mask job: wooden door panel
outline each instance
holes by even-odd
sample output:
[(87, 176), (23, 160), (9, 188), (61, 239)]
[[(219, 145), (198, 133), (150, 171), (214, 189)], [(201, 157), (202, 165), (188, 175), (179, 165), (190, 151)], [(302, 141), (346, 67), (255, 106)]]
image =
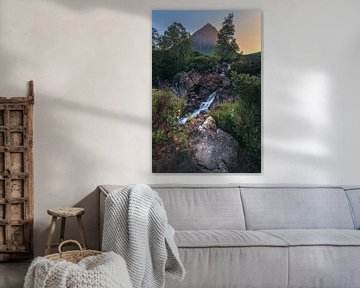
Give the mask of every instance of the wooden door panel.
[(5, 169), (5, 154), (4, 152), (0, 152), (0, 173), (4, 171)]
[(25, 197), (24, 190), (24, 180), (22, 179), (12, 179), (11, 182), (11, 186), (12, 196), (16, 198), (18, 198)]
[[(5, 110), (4, 109), (0, 109), (0, 126), (3, 126), (5, 122), (4, 119), (4, 114)], [(3, 106), (2, 108), (4, 108)]]
[(0, 179), (0, 200), (3, 198), (5, 198), (5, 180)]
[(34, 101), (33, 91), (31, 89), (31, 95), (27, 97), (16, 97), (10, 98), (0, 97), (0, 261), (15, 260), (32, 257), (32, 252), (33, 200), (33, 184), (32, 141), (32, 109)]
[(0, 220), (4, 220), (5, 218), (5, 205), (4, 204), (0, 204)]
[(10, 170), (11, 174), (18, 174), (24, 172), (24, 153), (18, 152), (14, 152), (10, 153)]
[(24, 125), (23, 116), (23, 110), (9, 110), (9, 125), (10, 127), (14, 126), (17, 127), (22, 126)]
[[(10, 135), (10, 146), (23, 146), (24, 144), (24, 140), (23, 133), (21, 132), (17, 132), (11, 132)], [(0, 139), (0, 144), (1, 142), (1, 137)]]

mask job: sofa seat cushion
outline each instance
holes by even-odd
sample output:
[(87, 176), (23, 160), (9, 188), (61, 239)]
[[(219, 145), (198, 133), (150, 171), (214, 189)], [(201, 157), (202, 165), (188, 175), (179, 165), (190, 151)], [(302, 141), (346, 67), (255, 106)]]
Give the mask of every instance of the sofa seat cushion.
[(262, 232), (275, 237), (284, 241), (290, 246), (321, 246), (325, 245), (330, 246), (360, 246), (360, 231), (356, 230), (340, 229), (298, 229), (296, 230), (292, 229), (290, 230), (262, 230)]
[(205, 247), (239, 247), (272, 246), (286, 247), (288, 246), (286, 242), (276, 237), (264, 232), (258, 231), (230, 230), (180, 230), (175, 233), (175, 240), (178, 246), (183, 248), (190, 247), (188, 248)]

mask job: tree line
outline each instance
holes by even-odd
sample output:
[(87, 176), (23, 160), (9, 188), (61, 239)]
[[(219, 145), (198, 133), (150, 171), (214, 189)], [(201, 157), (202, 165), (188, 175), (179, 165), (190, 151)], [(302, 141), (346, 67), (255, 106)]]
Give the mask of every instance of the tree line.
[(212, 65), (217, 62), (233, 61), (239, 54), (239, 47), (236, 42), (235, 33), (235, 26), (233, 22), (233, 13), (231, 13), (226, 16), (218, 33), (218, 39), (216, 44), (215, 55), (209, 55), (193, 51), (192, 39), (190, 34), (182, 24), (178, 22), (173, 23), (165, 30), (163, 35), (159, 35), (157, 29), (152, 28), (153, 83), (154, 87), (161, 81), (171, 81), (175, 74), (181, 71), (187, 70), (191, 65), (203, 69), (208, 68), (209, 63)]

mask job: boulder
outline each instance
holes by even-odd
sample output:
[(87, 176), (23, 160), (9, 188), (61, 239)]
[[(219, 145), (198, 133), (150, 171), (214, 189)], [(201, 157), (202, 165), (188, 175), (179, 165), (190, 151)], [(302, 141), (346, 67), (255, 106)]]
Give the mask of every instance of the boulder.
[(224, 81), (225, 79), (219, 75), (215, 73), (210, 73), (212, 74), (207, 74), (201, 77), (199, 81), (198, 88), (198, 95), (199, 95), (201, 99), (205, 99), (207, 97), (212, 93), (221, 88), (224, 86)]
[(205, 118), (207, 119), (203, 122), (204, 123), (200, 125), (198, 129), (201, 132), (206, 132), (208, 130), (216, 131), (217, 127), (216, 128), (216, 123), (213, 117), (209, 116), (211, 117)]
[(215, 121), (212, 117), (208, 117), (193, 134), (189, 142), (190, 147), (194, 152), (194, 157), (193, 161), (200, 172), (216, 173), (220, 172), (227, 173), (236, 171), (239, 164), (239, 154), (240, 148), (238, 142), (231, 135), (217, 127)]
[(190, 95), (194, 88), (194, 86), (198, 84), (200, 77), (198, 73), (194, 71), (189, 71), (191, 72), (181, 72), (175, 75), (173, 82), (173, 91), (174, 91), (176, 95), (187, 98)]

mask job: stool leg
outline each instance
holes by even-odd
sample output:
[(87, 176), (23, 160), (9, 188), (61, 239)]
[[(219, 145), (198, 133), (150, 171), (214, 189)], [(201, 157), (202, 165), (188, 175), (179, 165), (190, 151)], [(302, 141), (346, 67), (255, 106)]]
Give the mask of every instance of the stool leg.
[(83, 224), (81, 215), (78, 215), (77, 218), (80, 229), (80, 236), (83, 248), (85, 249), (87, 248), (87, 244), (86, 242), (84, 226)]
[(64, 217), (62, 217), (61, 220), (61, 226), (60, 237), (60, 241), (59, 243), (63, 242), (64, 240), (65, 226), (66, 222), (66, 218)]
[(47, 244), (45, 252), (45, 256), (46, 255), (50, 254), (51, 250), (52, 239), (53, 239), (54, 234), (56, 226), (57, 217), (55, 216), (53, 216), (51, 222), (50, 229), (48, 237)]

